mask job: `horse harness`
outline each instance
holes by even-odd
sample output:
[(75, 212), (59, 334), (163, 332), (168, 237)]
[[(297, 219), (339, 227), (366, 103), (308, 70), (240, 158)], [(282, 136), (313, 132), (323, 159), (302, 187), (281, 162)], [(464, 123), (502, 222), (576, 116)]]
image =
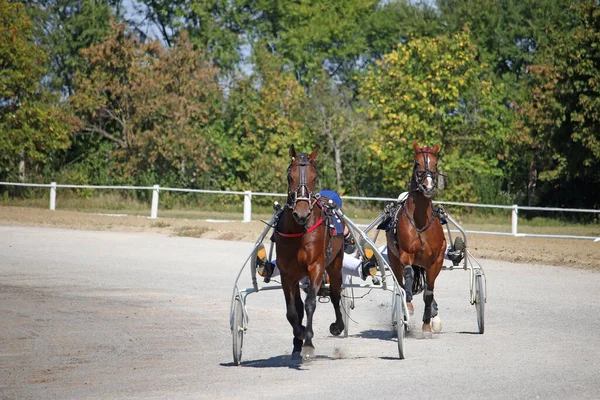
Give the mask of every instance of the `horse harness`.
[[(420, 249), (421, 251), (418, 265), (421, 266), (422, 264), (423, 251), (425, 250), (421, 234), (427, 230), (432, 224), (435, 218), (440, 218), (443, 212), (443, 209), (437, 208), (432, 208), (432, 213), (430, 218), (428, 224), (421, 228), (418, 228), (415, 223), (413, 218), (411, 218), (406, 209), (406, 202), (408, 201), (408, 197), (402, 204), (398, 204), (394, 209), (390, 210), (390, 214), (394, 213), (394, 218), (388, 226), (388, 230), (391, 229), (393, 237), (397, 238), (397, 224), (403, 213), (407, 216), (406, 217), (416, 231), (420, 242)], [(397, 252), (399, 249), (399, 244), (396, 239), (395, 239), (394, 244)]]
[[(329, 228), (330, 238), (336, 236), (343, 235), (343, 229), (340, 233), (336, 231), (332, 222), (336, 217), (334, 209), (338, 207), (334, 204), (333, 207), (330, 202), (325, 202), (321, 196), (317, 193), (312, 201), (311, 208), (315, 205), (321, 210), (321, 217), (311, 226), (307, 228), (305, 227), (304, 231), (295, 233), (286, 233), (281, 231), (279, 225), (282, 215), (286, 207), (287, 209), (293, 210), (292, 206), (286, 203), (283, 208), (278, 211), (273, 225), (275, 229), (271, 240), (274, 241), (276, 235), (286, 238), (300, 238), (307, 234), (309, 234), (318, 228), (322, 224)], [(325, 236), (324, 240), (326, 241), (325, 245), (326, 265), (329, 264), (332, 251), (332, 241)]]
[[(323, 223), (330, 228), (331, 236), (343, 235), (343, 232), (332, 232), (334, 227), (333, 220), (336, 216), (333, 210), (337, 206), (331, 202), (326, 203), (319, 194), (314, 195), (308, 186), (307, 179), (307, 169), (309, 166), (315, 169), (315, 177), (313, 182), (317, 180), (316, 167), (310, 161), (307, 154), (301, 152), (298, 156), (297, 166), (300, 167), (299, 174), (299, 184), (295, 191), (291, 191), (290, 184), (292, 180), (290, 173), (294, 164), (290, 165), (287, 170), (288, 180), (288, 200), (282, 209), (277, 213), (274, 223), (275, 230), (271, 239), (274, 240), (275, 235), (287, 238), (298, 238), (310, 233), (317, 229)], [(286, 208), (290, 210), (294, 209), (298, 201), (308, 201), (310, 213), (315, 205), (321, 210), (321, 217), (309, 228), (305, 227), (303, 232), (291, 233), (284, 233), (279, 228), (280, 218)], [(331, 240), (327, 240), (327, 236), (325, 236), (326, 265), (329, 263), (332, 251), (332, 245)]]

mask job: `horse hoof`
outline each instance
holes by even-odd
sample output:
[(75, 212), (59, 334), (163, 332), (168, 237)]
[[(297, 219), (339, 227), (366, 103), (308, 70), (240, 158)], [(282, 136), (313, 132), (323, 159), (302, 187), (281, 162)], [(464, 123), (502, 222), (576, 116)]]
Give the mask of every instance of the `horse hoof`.
[(411, 316), (411, 318), (414, 314), (414, 307), (412, 303), (413, 302), (407, 302), (407, 307), (409, 312), (409, 316)]
[(302, 360), (302, 358), (301, 351), (294, 351), (291, 356), (291, 359), (294, 360)]
[(314, 358), (315, 349), (311, 346), (304, 346), (301, 352), (301, 356), (303, 360), (308, 360)]
[(337, 323), (332, 323), (330, 326), (330, 333), (334, 336), (339, 336), (343, 330), (343, 325), (342, 328), (340, 328)]
[(441, 332), (442, 328), (442, 324), (441, 319), (439, 316), (436, 316), (432, 318), (431, 323), (431, 327), (433, 331), (433, 332), (437, 333)]
[(429, 324), (425, 324), (424, 322), (422, 331), (423, 333), (423, 339), (432, 339), (432, 332), (431, 325)]

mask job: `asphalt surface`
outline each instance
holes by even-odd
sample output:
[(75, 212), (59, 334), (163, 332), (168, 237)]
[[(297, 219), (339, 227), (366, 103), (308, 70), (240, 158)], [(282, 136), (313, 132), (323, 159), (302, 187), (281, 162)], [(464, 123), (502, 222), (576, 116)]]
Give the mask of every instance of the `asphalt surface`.
[[(397, 344), (390, 330), (391, 295), (375, 290), (355, 302), (349, 338), (332, 338), (327, 329), (334, 318), (331, 304), (318, 304), (315, 319), (316, 360), (302, 363), (290, 359), (292, 340), (281, 291), (264, 292), (248, 296), (249, 328), (244, 340), (242, 366), (233, 366), (229, 314), (230, 301), (235, 278), (252, 247), (251, 243), (168, 237), (155, 234), (78, 231), (43, 228), (0, 227), (0, 399), (88, 399), (153, 398), (162, 399), (337, 398), (352, 399), (375, 398), (447, 399), (516, 398), (567, 399), (600, 398), (600, 378), (600, 274), (577, 269), (483, 261), (488, 285), (485, 334), (478, 335), (475, 307), (469, 304), (469, 274), (463, 270), (443, 271), (435, 289), (444, 331), (424, 339), (419, 326), (424, 303), (418, 298), (415, 302), (416, 310), (406, 342), (407, 360), (397, 360)], [(250, 287), (249, 271), (243, 272), (240, 287)]]

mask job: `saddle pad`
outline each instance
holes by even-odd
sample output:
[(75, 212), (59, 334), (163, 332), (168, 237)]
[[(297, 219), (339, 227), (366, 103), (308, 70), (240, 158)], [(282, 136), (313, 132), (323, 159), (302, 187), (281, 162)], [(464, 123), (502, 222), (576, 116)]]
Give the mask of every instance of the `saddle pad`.
[(344, 228), (342, 222), (338, 216), (334, 213), (332, 213), (330, 220), (331, 221), (332, 235), (339, 235), (343, 234), (344, 230)]

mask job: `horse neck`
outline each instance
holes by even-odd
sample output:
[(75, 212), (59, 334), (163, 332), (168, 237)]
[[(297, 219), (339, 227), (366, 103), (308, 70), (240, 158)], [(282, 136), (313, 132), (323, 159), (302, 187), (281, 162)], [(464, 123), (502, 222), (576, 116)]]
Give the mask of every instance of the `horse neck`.
[(432, 200), (424, 196), (421, 192), (417, 190), (416, 180), (413, 178), (411, 181), (411, 193), (410, 200), (407, 211), (412, 212), (412, 217), (417, 227), (420, 228), (427, 225), (432, 217)]

